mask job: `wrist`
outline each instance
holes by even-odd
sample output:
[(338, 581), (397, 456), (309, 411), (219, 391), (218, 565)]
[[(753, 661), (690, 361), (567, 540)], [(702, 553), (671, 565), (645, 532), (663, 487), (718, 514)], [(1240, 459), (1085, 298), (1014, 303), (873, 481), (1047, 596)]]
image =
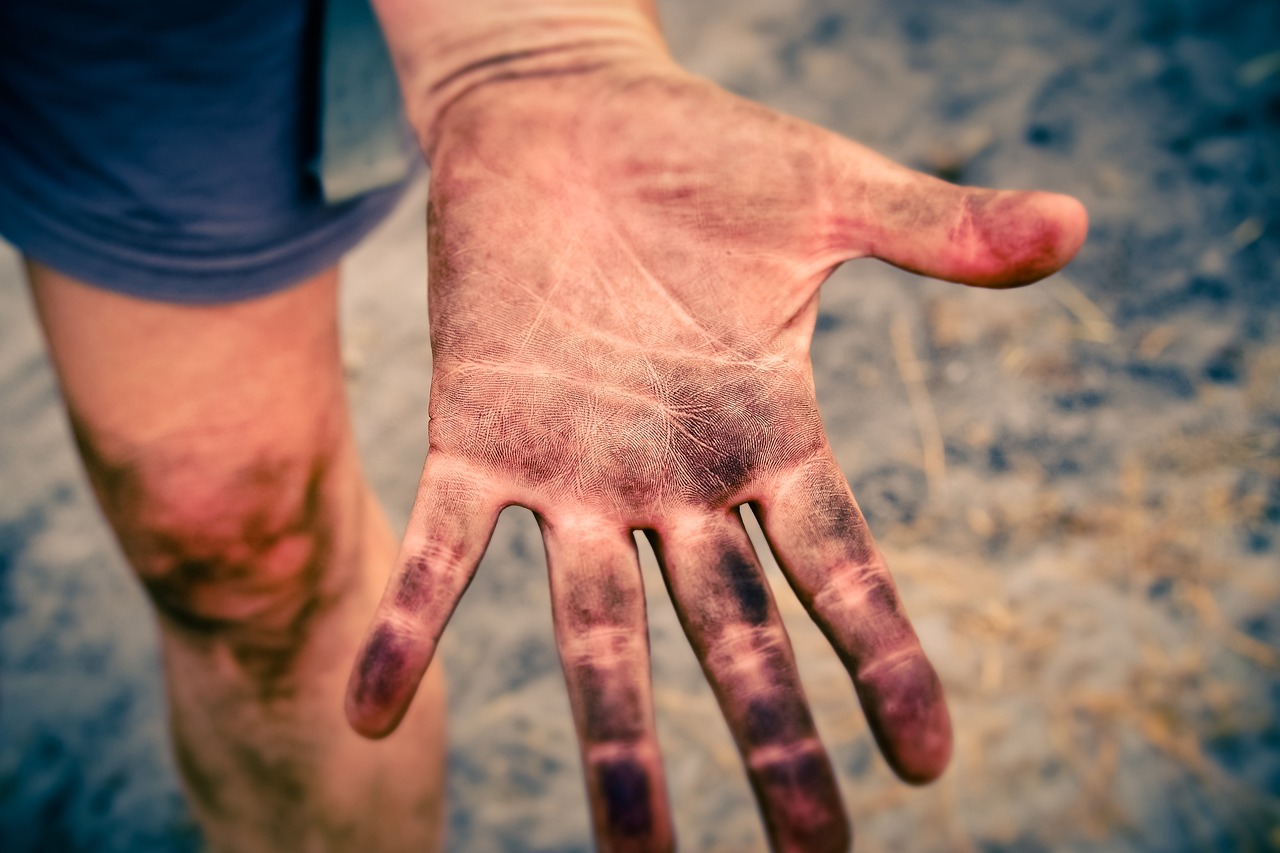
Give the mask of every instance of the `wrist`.
[(530, 78), (571, 75), (640, 62), (671, 62), (650, 0), (469, 0), (374, 0), (397, 68), (409, 120), (429, 158), (450, 108), (467, 95), (490, 84)]

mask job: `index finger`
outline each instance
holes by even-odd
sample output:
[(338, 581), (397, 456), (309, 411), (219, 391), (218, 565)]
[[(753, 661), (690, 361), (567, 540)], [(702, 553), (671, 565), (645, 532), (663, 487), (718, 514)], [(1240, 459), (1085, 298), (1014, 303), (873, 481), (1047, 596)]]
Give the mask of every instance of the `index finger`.
[(381, 737), (391, 732), (402, 719), (430, 662), (446, 624), (470, 582), (495, 526), (500, 504), (477, 485), (478, 480), (469, 470), (457, 470), (439, 457), (429, 455), (397, 564), (355, 661), (348, 687), (345, 712), (352, 727), (367, 737)]

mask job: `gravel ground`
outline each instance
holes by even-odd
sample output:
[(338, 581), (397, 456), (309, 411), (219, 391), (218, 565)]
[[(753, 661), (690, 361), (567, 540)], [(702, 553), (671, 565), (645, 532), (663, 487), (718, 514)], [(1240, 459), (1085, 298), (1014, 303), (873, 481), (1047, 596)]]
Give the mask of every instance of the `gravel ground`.
[[(870, 262), (846, 266), (827, 284), (813, 356), (824, 417), (840, 460), (895, 569), (908, 608), (949, 692), (957, 735), (955, 762), (940, 782), (919, 790), (898, 783), (876, 754), (845, 674), (773, 571), (821, 730), (840, 772), (862, 851), (1280, 850), (1280, 284), (1280, 5), (1270, 2), (975, 0), (704, 0), (663, 6), (674, 50), (691, 68), (757, 100), (847, 134), (901, 161), (963, 183), (1055, 189), (1080, 196), (1092, 214), (1091, 238), (1067, 272), (1026, 291), (989, 294), (921, 280)], [(167, 754), (153, 622), (86, 491), (13, 252), (0, 248), (0, 829), (4, 851), (186, 851), (199, 847)], [(551, 630), (540, 539), (528, 512), (507, 511), (445, 641), (451, 682), (450, 848), (459, 851), (569, 851), (589, 848), (586, 809)], [(421, 189), (347, 263), (346, 360), (367, 466), (396, 523), (404, 522), (425, 447), (427, 352)], [(689, 851), (762, 850), (762, 835), (736, 755), (649, 558), (647, 566), (660, 726), (681, 840)]]

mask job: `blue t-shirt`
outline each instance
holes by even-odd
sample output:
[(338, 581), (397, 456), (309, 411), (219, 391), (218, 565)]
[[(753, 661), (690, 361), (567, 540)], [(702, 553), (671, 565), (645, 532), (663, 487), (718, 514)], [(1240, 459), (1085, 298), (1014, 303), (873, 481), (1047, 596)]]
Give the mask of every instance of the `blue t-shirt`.
[(403, 190), (404, 180), (339, 203), (326, 202), (315, 168), (320, 136), (323, 37), (322, 2), (299, 0), (0, 0), (0, 233), (30, 258), (89, 283), (139, 296), (182, 302), (215, 302), (246, 298), (279, 289), (332, 265), (387, 213)]

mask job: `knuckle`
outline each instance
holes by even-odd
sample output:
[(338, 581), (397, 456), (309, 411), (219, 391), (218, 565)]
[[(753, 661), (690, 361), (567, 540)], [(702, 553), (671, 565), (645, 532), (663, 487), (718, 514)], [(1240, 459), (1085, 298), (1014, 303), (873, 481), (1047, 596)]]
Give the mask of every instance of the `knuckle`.
[(600, 624), (575, 630), (560, 642), (560, 652), (567, 665), (576, 665), (625, 659), (646, 653), (644, 645), (645, 635), (642, 629), (638, 631), (631, 626)]
[(875, 682), (892, 679), (895, 673), (914, 670), (920, 661), (924, 660), (923, 651), (916, 642), (906, 642), (894, 648), (883, 650), (867, 658), (858, 669), (857, 675), (860, 681)]
[(593, 744), (634, 743), (643, 739), (650, 726), (646, 649), (636, 638), (620, 631), (596, 631), (591, 635), (560, 650), (567, 680), (585, 741)]
[(749, 771), (772, 830), (774, 848), (785, 850), (847, 850), (851, 841), (832, 767), (820, 742), (814, 738), (788, 745), (764, 747), (754, 751), (748, 758)]
[(439, 541), (424, 542), (403, 564), (394, 581), (393, 601), (396, 607), (408, 613), (422, 613), (437, 609), (444, 604), (442, 597), (448, 598), (447, 593), (465, 582), (462, 564), (464, 555), (462, 546), (451, 546)]
[(802, 696), (792, 691), (775, 691), (748, 699), (742, 710), (742, 736), (750, 747), (763, 747), (769, 745), (804, 743), (814, 739), (814, 724), (808, 707)]
[(822, 579), (814, 593), (814, 605), (821, 610), (835, 608), (857, 612), (859, 618), (887, 619), (898, 615), (900, 611), (899, 600), (896, 588), (886, 566), (878, 558), (867, 562), (844, 561), (836, 563)]
[(642, 684), (625, 672), (618, 672), (616, 668), (582, 665), (573, 675), (574, 689), (577, 694), (583, 735), (586, 741), (594, 743), (633, 743), (643, 738), (648, 728), (647, 699)]
[(761, 775), (768, 779), (780, 780), (819, 776), (826, 767), (825, 750), (816, 736), (811, 736), (784, 744), (766, 745), (753, 749), (747, 759), (747, 765), (753, 773)]
[(724, 629), (709, 642), (706, 656), (707, 664), (713, 671), (726, 675), (765, 672), (773, 681), (793, 668), (789, 651), (789, 643), (784, 629), (779, 622), (763, 625), (733, 625)]

